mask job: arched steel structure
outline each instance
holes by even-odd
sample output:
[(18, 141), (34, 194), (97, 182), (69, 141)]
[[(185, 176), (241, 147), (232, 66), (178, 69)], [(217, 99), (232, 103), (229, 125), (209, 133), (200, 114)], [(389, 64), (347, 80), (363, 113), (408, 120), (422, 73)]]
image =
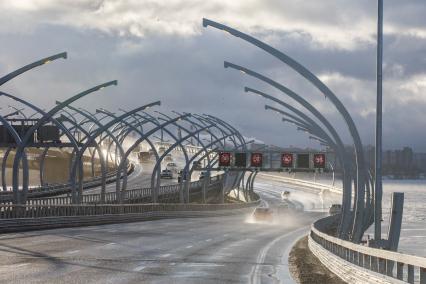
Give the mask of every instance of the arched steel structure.
[(210, 26), (225, 31), (234, 36), (242, 39), (260, 48), (278, 59), (294, 70), (306, 79), (330, 100), (342, 116), (348, 128), (354, 142), (357, 168), (358, 201), (355, 210), (355, 221), (356, 227), (351, 240), (357, 243), (360, 242), (363, 232), (362, 228), (364, 205), (364, 200), (360, 196), (364, 197), (365, 176), (367, 172), (365, 165), (362, 143), (360, 136), (353, 120), (346, 108), (332, 91), (316, 76), (308, 69), (291, 57), (267, 44), (251, 36), (225, 25), (203, 18), (203, 26), (206, 27)]

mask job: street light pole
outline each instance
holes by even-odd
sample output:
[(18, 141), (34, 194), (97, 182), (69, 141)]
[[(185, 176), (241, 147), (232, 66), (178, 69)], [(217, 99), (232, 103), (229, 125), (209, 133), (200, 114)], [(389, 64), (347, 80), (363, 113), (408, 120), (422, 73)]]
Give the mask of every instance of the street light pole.
[(382, 205), (381, 207), (382, 199), (382, 130), (382, 69), (383, 47), (383, 0), (378, 0), (378, 15), (377, 38), (377, 97), (376, 120), (376, 135), (375, 158), (375, 188), (376, 192), (375, 197), (375, 231), (374, 236), (376, 241), (381, 240), (381, 233)]

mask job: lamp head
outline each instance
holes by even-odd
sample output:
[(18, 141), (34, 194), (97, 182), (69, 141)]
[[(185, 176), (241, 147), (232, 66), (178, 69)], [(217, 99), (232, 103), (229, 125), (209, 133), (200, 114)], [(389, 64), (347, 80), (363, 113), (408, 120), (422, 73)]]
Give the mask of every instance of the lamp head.
[(203, 18), (202, 21), (202, 26), (206, 28), (209, 26), (209, 20), (205, 18)]

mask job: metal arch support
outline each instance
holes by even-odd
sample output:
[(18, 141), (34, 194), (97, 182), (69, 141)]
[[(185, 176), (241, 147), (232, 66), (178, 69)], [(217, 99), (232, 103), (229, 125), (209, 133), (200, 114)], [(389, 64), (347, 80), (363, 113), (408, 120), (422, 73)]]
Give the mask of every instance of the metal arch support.
[[(196, 130), (192, 132), (190, 132), (185, 136), (181, 138), (173, 144), (161, 155), (159, 160), (155, 164), (153, 172), (159, 167), (161, 162), (167, 154), (169, 154), (175, 147), (179, 146), (183, 147), (182, 142), (190, 138), (195, 136), (198, 133), (206, 129), (207, 128), (213, 126), (211, 125)], [(187, 198), (184, 197), (184, 191), (183, 193), (182, 182), (180, 188), (181, 188), (179, 196), (180, 202), (183, 203), (188, 200), (189, 192), (189, 187), (188, 189), (189, 184), (188, 179), (189, 181), (190, 177), (188, 177), (185, 182), (185, 188), (184, 188), (186, 192)], [(186, 165), (183, 171), (183, 175), (185, 176), (188, 172), (188, 165)], [(183, 119), (186, 117), (191, 116), (190, 114), (186, 114), (181, 116), (179, 117)], [(158, 184), (155, 186), (157, 187), (160, 185)], [(174, 122), (178, 120), (174, 119)]]
[[(78, 113), (94, 124), (92, 125), (97, 125), (99, 129), (103, 126), (101, 122), (95, 116), (90, 113), (86, 111), (75, 108), (70, 105), (66, 106), (72, 110)], [(121, 145), (118, 140), (113, 133), (108, 130), (110, 129), (105, 129), (105, 133), (108, 135), (103, 138), (109, 137), (113, 140), (116, 145), (116, 148), (119, 148), (120, 154), (124, 154), (124, 151)], [(105, 163), (103, 170), (101, 167), (102, 175), (102, 179), (106, 178), (107, 166), (106, 161), (108, 157), (103, 161), (101, 161), (101, 166), (102, 168), (102, 163)], [(103, 201), (104, 203), (105, 199), (106, 183), (104, 186), (104, 182), (102, 182), (101, 199), (102, 203)], [(87, 133), (86, 135), (87, 139), (91, 136), (89, 132), (85, 132)], [(99, 148), (98, 152), (99, 156), (103, 156)], [(104, 140), (100, 139), (99, 144)], [(100, 146), (94, 141), (98, 147)]]
[(63, 52), (58, 54), (41, 59), (18, 69), (0, 78), (0, 86), (25, 72), (26, 72), (34, 68), (48, 63), (54, 60), (61, 58), (66, 59), (67, 57), (67, 52)]
[[(22, 143), (20, 136), (18, 134), (14, 128), (10, 125), (6, 119), (4, 119), (0, 114), (0, 122), (4, 125), (15, 141), (15, 143), (19, 144)], [(24, 176), (28, 176), (28, 168), (27, 157), (25, 151), (24, 151), (22, 155), (24, 160), (23, 165), (23, 172)], [(19, 196), (19, 192), (14, 190), (13, 193), (13, 199), (15, 204), (18, 204), (20, 199)], [(18, 166), (18, 171), (19, 169), (19, 164)]]
[[(286, 94), (299, 103), (313, 114), (317, 118), (321, 121), (327, 129), (332, 135), (338, 145), (344, 148), (343, 143), (340, 138), (336, 131), (333, 127), (323, 115), (314, 107), (308, 102), (297, 94), (280, 84), (275, 81), (268, 78), (260, 74), (246, 68), (233, 64), (225, 62), (225, 65), (232, 68), (243, 71), (247, 74), (267, 83), (278, 89)], [(360, 185), (360, 179), (358, 178), (358, 187), (355, 193), (356, 206), (355, 207), (355, 214), (354, 227), (352, 237), (352, 241), (357, 243), (361, 240), (357, 238), (363, 228), (364, 199), (365, 192), (364, 191), (364, 185), (363, 181)], [(245, 87), (245, 91), (248, 92), (250, 91), (265, 97), (266, 94), (263, 93), (251, 88)], [(358, 177), (360, 177), (359, 173), (363, 173), (364, 170), (358, 170)], [(356, 164), (359, 169), (361, 165)], [(272, 96), (267, 96), (272, 99)], [(355, 160), (359, 162), (359, 159)]]
[[(317, 77), (305, 67), (298, 62), (282, 52), (248, 35), (222, 24), (203, 18), (203, 27), (211, 26), (228, 32), (233, 35), (242, 39), (262, 49), (283, 62), (301, 75), (314, 85), (319, 90), (332, 102), (343, 117), (349, 129), (351, 135), (354, 141), (354, 145), (356, 150), (357, 163), (360, 171), (357, 178), (358, 182), (361, 186), (364, 184), (364, 176), (366, 173), (362, 144), (359, 134), (350, 114), (341, 102), (329, 88)], [(359, 231), (360, 228), (358, 226), (354, 240), (355, 242), (359, 242), (363, 232)], [(362, 213), (356, 216), (358, 222), (362, 217)], [(362, 208), (357, 208), (357, 210), (362, 210)], [(363, 205), (358, 203), (359, 207)]]
[[(43, 117), (34, 125), (28, 130), (24, 136), (17, 145), (17, 147), (13, 164), (13, 190), (18, 192), (19, 178), (19, 164), (22, 158), (22, 153), (23, 153), (29, 138), (31, 134), (35, 132), (36, 129), (44, 123), (39, 124), (40, 120), (48, 114), (41, 109), (30, 103), (26, 101), (4, 92), (0, 92), (0, 96), (4, 96), (23, 104), (40, 113)], [(78, 149), (78, 146), (74, 138), (64, 126), (55, 119), (54, 119), (52, 114), (45, 122), (49, 120), (53, 123), (65, 133), (74, 147)], [(25, 171), (24, 169), (23, 184), (23, 192), (22, 196), (24, 203), (26, 199), (26, 194), (28, 190), (28, 185), (29, 175), (25, 172), (29, 170), (28, 169)], [(28, 168), (28, 166), (24, 164), (24, 168)], [(20, 202), (17, 199), (16, 202)]]
[[(101, 202), (104, 203), (105, 201), (106, 182), (106, 178), (105, 161), (99, 145), (96, 141), (94, 141), (95, 145), (95, 147), (99, 155), (100, 162), (101, 166)], [(89, 132), (79, 125), (75, 125), (82, 133), (88, 137), (90, 136)], [(82, 183), (83, 179), (83, 168), (81, 165), (80, 168), (79, 178)], [(74, 122), (70, 119), (64, 116), (60, 116), (63, 121), (68, 121), (68, 122), (73, 124)]]
[[(37, 109), (41, 113), (45, 114), (40, 118), (38, 122), (33, 125), (26, 133), (17, 147), (13, 167), (13, 187), (14, 191), (18, 191), (19, 187), (18, 185), (19, 181), (18, 170), (19, 162), (22, 158), (23, 153), (25, 147), (26, 147), (30, 137), (38, 128), (49, 120), (53, 122), (60, 128), (65, 132), (68, 130), (59, 123), (53, 119), (53, 115), (55, 114), (67, 105), (93, 92), (105, 87), (112, 85), (116, 85), (118, 81), (112, 81), (97, 86), (85, 91), (78, 94), (68, 99), (63, 103), (53, 108), (47, 113), (43, 112), (41, 109)], [(28, 186), (27, 181), (24, 180), (24, 184), (23, 189), (24, 197), (28, 190)], [(36, 110), (36, 107), (22, 100), (18, 100), (25, 104), (30, 106)], [(9, 97), (14, 97), (2, 92), (1, 91), (0, 94)], [(73, 137), (70, 134), (69, 138), (73, 141)]]
[(254, 182), (256, 177), (259, 172), (260, 171), (255, 170), (257, 171), (255, 171), (250, 183), (250, 191), (253, 192), (254, 186)]
[(2, 159), (2, 183), (3, 191), (7, 191), (6, 176), (6, 165), (9, 154), (12, 149), (12, 147), (8, 147), (5, 152)]
[[(117, 171), (120, 172), (123, 168), (125, 164), (125, 162), (128, 156), (132, 151), (135, 147), (145, 140), (147, 136), (148, 137), (156, 132), (161, 129), (187, 116), (188, 115), (184, 115), (184, 116), (177, 117), (173, 119), (161, 124), (147, 132), (141, 137), (137, 139), (131, 147), (128, 148), (126, 152), (122, 160), (121, 160)], [(153, 191), (158, 192), (158, 188), (157, 188)], [(161, 159), (161, 158), (162, 157), (158, 158)], [(157, 162), (158, 164), (158, 159)]]
[[(154, 166), (153, 175), (151, 178), (151, 185), (157, 192), (159, 189), (161, 184), (160, 173), (161, 163), (163, 159), (160, 157), (156, 162)], [(185, 158), (185, 165), (189, 164), (189, 159), (188, 152), (186, 148), (182, 143), (183, 142), (182, 137), (177, 137), (174, 135), (172, 135), (173, 139), (174, 139), (176, 144), (181, 148)], [(186, 190), (186, 184), (182, 178), (180, 184), (180, 188), (179, 195)], [(183, 129), (185, 132), (189, 133), (191, 132), (187, 128), (180, 125), (176, 122), (172, 124), (179, 129)], [(166, 121), (172, 119), (171, 117), (159, 111), (154, 111), (166, 118), (158, 118)], [(175, 112), (176, 115), (181, 116), (186, 114), (190, 115), (182, 119), (183, 120), (188, 121), (188, 117), (192, 117), (192, 114), (186, 113), (181, 114), (177, 112)], [(158, 176), (157, 178), (157, 182), (154, 186), (154, 178), (155, 172)], [(186, 198), (179, 196), (181, 202)], [(196, 138), (200, 144), (200, 140), (197, 136)], [(169, 147), (172, 151), (175, 147)], [(185, 188), (182, 190), (182, 186)], [(186, 172), (183, 173), (186, 175)], [(154, 170), (157, 169), (157, 171)]]
[[(351, 177), (350, 175), (351, 171), (350, 158), (348, 157), (340, 138), (334, 128), (329, 124), (330, 129), (331, 129), (330, 133), (334, 133), (333, 137), (336, 141), (336, 144), (334, 141), (317, 123), (308, 116), (296, 108), (278, 99), (267, 94), (254, 89), (247, 89), (265, 98), (275, 102), (288, 109), (294, 113), (298, 116), (304, 120), (300, 120), (298, 117), (292, 115), (293, 119), (303, 122), (304, 121), (311, 125), (317, 131), (319, 131), (321, 137), (323, 137), (335, 148), (341, 163), (343, 167), (344, 179), (344, 192), (342, 198), (343, 209), (342, 216), (342, 222), (339, 233), (341, 237), (346, 237), (350, 224), (350, 215), (351, 193)], [(281, 111), (275, 108), (272, 109), (281, 113)], [(284, 114), (289, 115), (288, 112)]]
[[(235, 135), (235, 133), (230, 133), (213, 141), (208, 144), (201, 150), (195, 153), (191, 158), (189, 162), (185, 167), (188, 168), (191, 163), (201, 154), (204, 152), (207, 153), (201, 158), (203, 158), (209, 155), (211, 151), (208, 151), (208, 147), (210, 147), (220, 142), (222, 139), (227, 138), (233, 135)], [(190, 179), (190, 177), (194, 169), (194, 167), (193, 165), (189, 171), (189, 178), (187, 179)], [(208, 127), (212, 127), (210, 126), (205, 126)], [(209, 164), (210, 166), (210, 163)]]
[[(243, 150), (246, 150), (246, 144), (244, 138), (238, 130), (233, 127), (233, 126), (217, 117), (210, 115), (205, 115), (209, 118), (212, 119), (217, 123), (223, 126), (232, 132), (235, 132), (236, 134), (236, 135), (240, 141), (240, 144), (243, 145)], [(240, 176), (240, 177), (235, 180), (236, 183), (239, 183), (241, 179), (244, 179), (245, 171), (243, 171)], [(237, 142), (233, 141), (234, 145), (236, 145), (236, 143)]]
[[(211, 170), (213, 167), (218, 161), (217, 159), (218, 155), (217, 154), (212, 158), (212, 162), (207, 169), (207, 176), (205, 177), (206, 181), (207, 179), (210, 180)], [(203, 203), (205, 200), (205, 189), (206, 185), (204, 182), (203, 187)], [(201, 160), (205, 158), (206, 156), (211, 154), (211, 151), (206, 153), (198, 160)], [(239, 146), (235, 147), (235, 150), (242, 146), (244, 145), (237, 145)], [(250, 141), (246, 144), (254, 142), (253, 141), (253, 139), (252, 141)], [(216, 148), (212, 151), (214, 151), (218, 150), (218, 148)], [(193, 170), (193, 166), (190, 171), (191, 171), (191, 174)], [(222, 138), (217, 138), (220, 139), (224, 139)], [(241, 181), (240, 179), (239, 183)], [(229, 134), (232, 135), (234, 134)], [(239, 190), (238, 193), (239, 195)]]
[[(136, 108), (132, 110), (127, 113), (117, 117), (118, 118), (114, 119), (103, 125), (94, 131), (87, 141), (81, 148), (76, 159), (75, 163), (73, 163), (72, 172), (71, 170), (72, 175), (71, 177), (74, 181), (75, 180), (76, 174), (76, 170), (77, 162), (81, 160), (84, 152), (90, 145), (95, 139), (108, 129), (117, 123), (126, 118), (130, 116), (134, 113), (136, 113), (148, 107), (162, 104), (158, 101), (153, 103), (152, 103)], [(75, 183), (73, 183), (73, 188), (72, 192), (74, 193), (74, 197), (73, 201), (76, 202), (75, 195), (76, 190), (75, 185)], [(121, 170), (117, 170), (117, 179), (119, 179), (121, 174)], [(123, 160), (120, 162), (123, 163)]]
[[(204, 120), (206, 120), (222, 133), (222, 135), (225, 135), (223, 129), (219, 127), (216, 123), (214, 123), (210, 120), (200, 117), (197, 115), (192, 115), (193, 119), (194, 118), (202, 124), (199, 124), (187, 118), (185, 120), (192, 124), (196, 125), (198, 127), (208, 126), (208, 124), (206, 124)], [(194, 156), (197, 156), (203, 152), (207, 153), (209, 152), (206, 145), (204, 147), (204, 143), (200, 141), (199, 136), (195, 138), (198, 142), (198, 143), (202, 145), (203, 151), (200, 151), (196, 152)], [(221, 139), (223, 139), (223, 137), (219, 139), (209, 127), (205, 131), (209, 133), (210, 137), (214, 137), (216, 142), (217, 141), (220, 143), (224, 146), (226, 146), (222, 143)], [(212, 162), (209, 155), (204, 155), (201, 159), (207, 158), (208, 164), (210, 167)], [(193, 171), (193, 166), (190, 171), (190, 176), (189, 174), (190, 177)], [(210, 173), (209, 166), (207, 171), (209, 176)], [(180, 113), (174, 112), (178, 114)], [(189, 163), (190, 164), (191, 160)]]
[[(161, 170), (160, 168), (156, 171), (158, 172), (153, 172), (152, 175), (156, 175), (155, 179), (151, 179), (151, 186), (153, 199), (153, 201), (155, 197), (156, 202), (158, 201), (159, 187), (156, 187), (156, 184), (161, 184), (160, 177)], [(142, 116), (138, 114), (135, 115), (137, 115), (153, 124), (157, 126), (161, 126), (157, 119), (153, 116), (146, 112), (143, 112), (145, 116), (145, 117)], [(149, 141), (150, 145), (154, 152), (156, 157), (156, 163), (160, 158), (160, 157), (155, 147), (155, 145), (150, 142), (149, 137), (146, 137), (146, 140)], [(178, 141), (178, 138), (169, 130), (165, 127), (161, 129), (161, 130), (165, 132), (171, 136), (175, 141)], [(185, 149), (183, 149), (183, 153), (186, 161), (188, 160), (188, 155)], [(156, 179), (156, 183), (155, 182)]]
[(50, 147), (45, 147), (45, 148), (40, 156), (39, 169), (39, 171), (40, 185), (43, 186), (45, 185), (44, 178), (45, 159), (49, 148)]
[[(124, 132), (122, 132), (119, 138), (120, 142), (118, 143), (122, 143), (127, 136), (131, 131), (135, 131), (141, 136), (139, 137), (144, 137), (144, 135), (141, 130), (140, 131), (137, 127), (143, 124), (145, 122), (139, 120), (135, 118), (135, 120), (139, 123), (135, 125), (131, 124), (133, 123), (128, 123), (125, 119), (121, 120), (124, 126), (127, 126), (128, 130)], [(156, 160), (159, 158), (158, 152), (155, 150), (155, 146), (147, 136), (146, 139), (145, 139), (151, 147), (153, 149)], [(156, 204), (158, 197), (153, 191), (152, 193), (152, 202)], [(120, 187), (118, 179), (116, 184), (117, 188), (117, 194), (120, 194)], [(123, 190), (125, 190), (127, 185), (127, 179), (123, 180)], [(108, 114), (107, 112), (101, 111), (103, 113), (109, 115), (113, 118), (115, 119), (117, 117), (112, 114)], [(128, 155), (125, 154), (127, 153), (122, 153), (122, 159), (126, 160)], [(134, 117), (139, 114), (135, 113), (131, 115)], [(134, 143), (133, 146), (134, 147), (140, 143)], [(156, 124), (151, 121), (150, 122), (154, 124)], [(122, 200), (120, 197), (120, 201)], [(126, 175), (126, 173), (123, 174)]]

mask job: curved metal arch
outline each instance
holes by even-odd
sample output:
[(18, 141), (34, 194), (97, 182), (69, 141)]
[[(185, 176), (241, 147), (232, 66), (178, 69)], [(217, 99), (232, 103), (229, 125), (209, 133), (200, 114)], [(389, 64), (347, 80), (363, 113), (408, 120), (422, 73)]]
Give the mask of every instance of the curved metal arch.
[[(137, 127), (141, 125), (144, 121), (140, 122), (139, 120), (135, 118), (135, 121), (139, 121), (137, 125), (133, 125), (133, 123), (127, 123), (126, 118), (120, 121), (125, 125), (125, 128), (127, 125), (128, 130), (123, 132), (119, 139), (120, 139), (122, 143), (127, 136), (127, 135), (133, 131), (137, 132), (140, 136), (140, 138), (144, 136), (143, 132), (138, 129)], [(146, 139), (145, 139), (154, 151), (154, 154), (157, 160), (159, 157), (158, 153), (155, 149), (155, 146), (147, 136)], [(152, 201), (153, 203), (157, 203), (157, 201), (158, 197), (156, 192), (152, 190)], [(115, 120), (116, 116), (110, 113), (108, 113), (103, 110), (96, 110), (103, 113), (111, 116)], [(123, 190), (125, 190), (127, 185), (125, 182), (127, 183), (128, 182), (123, 180)], [(127, 159), (126, 153), (122, 153), (122, 159)], [(117, 192), (119, 193), (120, 189), (119, 185), (117, 183)], [(134, 143), (133, 147), (141, 143)], [(130, 116), (134, 117), (137, 113), (135, 113)], [(120, 200), (121, 202), (121, 197)]]
[(60, 58), (66, 59), (67, 58), (67, 54), (66, 52), (63, 52), (58, 54), (41, 59), (18, 69), (0, 78), (0, 86), (25, 72), (26, 72), (36, 67), (43, 65)]
[[(207, 148), (210, 146), (204, 146), (204, 143), (201, 142), (198, 136), (197, 136), (195, 137), (202, 146), (203, 150), (198, 151), (185, 166), (184, 172), (186, 172), (191, 163), (195, 158), (196, 157), (203, 152), (207, 153), (209, 152)], [(220, 130), (222, 134), (225, 133), (220, 127), (218, 127), (217, 123), (214, 123), (208, 119), (197, 116), (194, 115), (194, 118), (201, 122), (204, 126), (210, 126), (208, 125), (204, 124), (203, 119), (209, 121), (209, 122), (214, 125), (212, 126)], [(205, 130), (210, 133), (211, 137), (214, 136), (216, 140), (214, 144), (219, 142), (220, 143), (224, 146), (226, 145), (220, 141), (222, 141), (222, 139), (226, 139), (226, 137), (230, 137), (236, 134), (233, 132), (230, 133), (232, 134), (227, 136), (225, 135), (221, 138), (220, 139), (210, 131), (210, 127)], [(189, 182), (191, 178), (194, 167), (195, 166), (192, 166), (190, 171), (189, 172), (188, 177), (186, 182), (189, 183)], [(205, 154), (202, 158), (203, 160), (206, 156), (208, 160), (208, 165), (211, 166), (210, 156)], [(205, 201), (205, 184), (203, 184), (203, 201)], [(209, 168), (206, 179), (208, 179), (210, 175), (210, 168)], [(196, 126), (201, 128), (203, 126), (197, 123)], [(189, 122), (194, 124), (194, 122), (193, 121)], [(235, 144), (235, 140), (232, 139), (232, 140)], [(189, 131), (185, 131), (188, 132), (189, 134)], [(189, 192), (188, 189), (187, 192)]]
[[(96, 141), (94, 141), (95, 147), (98, 152), (100, 161), (101, 169), (101, 202), (104, 203), (105, 199), (106, 180), (105, 163), (103, 155), (99, 145)], [(81, 126), (76, 124), (75, 125), (86, 137), (90, 137), (90, 135), (88, 131)], [(71, 119), (62, 115), (61, 118), (63, 121), (67, 121), (72, 124), (76, 123)], [(81, 164), (80, 168), (79, 177), (80, 180), (83, 181), (83, 168)]]
[[(22, 160), (18, 157), (20, 148), (22, 153), (25, 146), (24, 144), (27, 143), (30, 136), (29, 132), (33, 133), (41, 124), (35, 128), (35, 124), (29, 129), (21, 140), (17, 145), (13, 167), (13, 190), (18, 192), (18, 177), (19, 171), (18, 173), (19, 162)], [(0, 96), (4, 96), (27, 106), (44, 116), (48, 114), (43, 110), (32, 104), (24, 100), (4, 92), (0, 92)], [(48, 119), (66, 134), (75, 148), (79, 148), (71, 133), (59, 122), (52, 116)], [(28, 183), (29, 175), (24, 170), (23, 183), (23, 191), (22, 196), (23, 200), (21, 201), (25, 202), (28, 189)], [(20, 202), (19, 198), (19, 194), (17, 194), (18, 199), (14, 202), (19, 203)]]
[[(135, 147), (145, 140), (146, 140), (146, 137), (148, 137), (156, 132), (161, 129), (183, 118), (188, 115), (184, 115), (184, 116), (177, 117), (173, 119), (159, 125), (148, 131), (141, 137), (137, 139), (131, 147), (128, 148), (126, 152), (118, 167), (119, 170), (118, 171), (124, 166), (124, 163), (129, 154), (132, 152)], [(162, 157), (158, 158), (161, 159), (161, 158)]]
[[(112, 81), (96, 86), (71, 97), (61, 104), (56, 106), (46, 113), (29, 129), (21, 140), (21, 143), (17, 146), (13, 167), (13, 187), (14, 191), (19, 189), (18, 182), (19, 184), (18, 167), (19, 162), (22, 158), (22, 154), (28, 142), (31, 135), (42, 125), (50, 120), (54, 121), (53, 117), (56, 113), (67, 105), (91, 93), (108, 86), (117, 84), (117, 81)], [(28, 190), (28, 185), (23, 187), (24, 196)], [(2, 92), (0, 92), (0, 95), (9, 95)], [(20, 101), (28, 105), (28, 103), (22, 100)], [(57, 126), (60, 127), (60, 123), (57, 123)], [(40, 108), (38, 112), (43, 112)], [(30, 107), (34, 107), (33, 105), (29, 104)]]
[[(362, 185), (365, 184), (364, 176), (366, 173), (365, 163), (361, 139), (357, 129), (353, 120), (346, 108), (337, 97), (323, 82), (304, 66), (292, 58), (280, 51), (246, 34), (224, 25), (207, 19), (203, 18), (203, 27), (211, 26), (223, 30), (252, 44), (262, 49), (283, 62), (305, 78), (327, 97), (328, 97), (342, 116), (348, 128), (354, 142), (356, 154), (356, 161), (359, 170), (357, 178), (357, 183)], [(354, 241), (359, 243), (363, 232), (359, 231), (359, 226), (354, 234)], [(363, 217), (362, 214), (362, 208), (357, 208), (358, 211), (355, 218), (360, 222)], [(363, 204), (357, 204), (361, 206)]]
[[(273, 80), (251, 70), (225, 61), (225, 66), (233, 68), (244, 72), (249, 75), (269, 84), (283, 92), (295, 100), (312, 113), (315, 117), (321, 121), (334, 138), (338, 145), (343, 145), (343, 143), (335, 130), (325, 117), (314, 107), (310, 103), (294, 92)], [(364, 205), (365, 188), (364, 190), (365, 183), (363, 177), (364, 170), (363, 169), (363, 165), (357, 163), (357, 189), (355, 192), (355, 201), (356, 199), (354, 226), (352, 237), (352, 241), (358, 243), (362, 235), (363, 225)], [(247, 87), (245, 87), (245, 92), (251, 91), (255, 93), (259, 93), (258, 91)], [(355, 160), (359, 162), (359, 159)]]
[[(70, 105), (66, 107), (74, 111), (82, 116), (89, 121), (93, 123), (90, 128), (88, 132), (90, 137), (90, 131), (93, 127), (95, 124), (100, 129), (103, 125), (100, 121), (108, 116), (104, 116), (103, 118), (99, 119), (88, 111), (83, 109), (79, 109), (74, 107)], [(103, 143), (101, 142), (107, 137), (111, 137), (111, 138), (120, 152), (120, 155), (124, 154), (124, 150), (120, 142), (114, 134), (108, 129), (107, 129), (103, 132), (107, 134), (103, 138), (99, 139), (99, 143)], [(108, 157), (106, 157), (106, 160), (108, 160)], [(107, 167), (107, 164), (104, 165)]]
[[(111, 127), (125, 118), (133, 114), (151, 106), (159, 105), (162, 103), (158, 100), (157, 102), (151, 103), (134, 109), (123, 115), (119, 116), (115, 119), (113, 119), (94, 131), (91, 135), (88, 140), (81, 148), (76, 158), (75, 164), (73, 162), (72, 173), (72, 179), (75, 180), (76, 174), (76, 170), (77, 162), (81, 160), (82, 154), (90, 145), (93, 141), (107, 129)], [(75, 183), (73, 183), (73, 190), (72, 188), (73, 196), (73, 202), (77, 202), (75, 194), (76, 192)], [(122, 169), (117, 169), (117, 175), (116, 179), (119, 179), (121, 175)], [(82, 197), (80, 194), (80, 200)], [(122, 159), (121, 163), (124, 161)]]
[[(17, 144), (21, 143), (21, 139), (17, 132), (16, 131), (9, 123), (5, 118), (0, 115), (0, 122), (5, 126), (9, 133), (9, 135), (10, 133)], [(23, 156), (23, 174), (26, 175), (24, 174), (28, 175), (28, 163), (26, 154), (24, 151)], [(17, 202), (15, 201), (19, 201), (19, 193), (14, 191), (13, 192), (13, 198), (15, 202), (16, 204)], [(5, 183), (4, 185), (3, 183), (3, 191), (4, 189)]]
[[(306, 121), (316, 129), (321, 132), (323, 136), (328, 137), (329, 142), (333, 143), (336, 147), (337, 152), (339, 153), (339, 157), (341, 157), (341, 162), (344, 169), (344, 175), (347, 179), (344, 182), (344, 187), (345, 191), (342, 197), (343, 209), (348, 212), (343, 212), (342, 217), (345, 220), (342, 220), (341, 232), (339, 232), (342, 237), (346, 236), (348, 232), (348, 228), (350, 225), (349, 217), (350, 218), (351, 190), (351, 176), (350, 174), (351, 170), (350, 159), (344, 149), (343, 143), (337, 133), (328, 121), (319, 113), (319, 117), (314, 114), (319, 112), (312, 106), (310, 108), (314, 111), (312, 112), (309, 108), (308, 110), (316, 116), (329, 130), (332, 135), (334, 139), (331, 138), (315, 121), (305, 114), (296, 108), (278, 99), (263, 92), (251, 88), (247, 88), (244, 90), (255, 93), (265, 98), (275, 102), (288, 109)], [(309, 103), (306, 104), (310, 105)]]
[[(242, 136), (240, 132), (231, 125), (223, 120), (217, 117), (210, 115), (206, 114), (205, 116), (210, 119), (212, 119), (217, 123), (223, 126), (232, 132), (233, 130), (237, 135), (238, 139), (240, 140), (240, 144), (243, 145), (243, 150), (246, 150), (246, 145), (244, 137)], [(235, 182), (238, 183), (243, 179), (244, 179), (245, 173), (245, 171), (243, 171), (239, 177), (239, 178), (236, 179)], [(236, 142), (234, 139), (233, 144), (234, 142), (234, 146), (236, 146)]]
[[(185, 160), (186, 166), (189, 162), (190, 163), (186, 148), (181, 142), (185, 141), (178, 138), (174, 139), (176, 144), (177, 142), (179, 147), (180, 146), (185, 156)], [(187, 133), (191, 133), (191, 130), (181, 125), (180, 126), (177, 122), (172, 124), (176, 126), (176, 127), (183, 130)], [(169, 120), (171, 119), (171, 117), (161, 112), (157, 111), (154, 111)], [(193, 136), (202, 146), (204, 150), (204, 145), (201, 141), (198, 136)], [(188, 118), (192, 116), (192, 115), (181, 119), (191, 123), (189, 119)], [(179, 114), (181, 113), (175, 112), (176, 115), (181, 116), (188, 113)], [(157, 163), (160, 161), (161, 164), (161, 160), (157, 160), (156, 165), (155, 164), (154, 169), (160, 167), (157, 167)], [(187, 186), (186, 180), (185, 182), (185, 192), (187, 192), (186, 186)], [(160, 187), (160, 183), (155, 186)], [(160, 178), (156, 181), (161, 182)], [(182, 178), (181, 183), (181, 184), (184, 182)], [(184, 169), (184, 174), (186, 174), (185, 170)], [(153, 170), (153, 174), (154, 176), (154, 172)], [(175, 148), (174, 146), (173, 149)]]
[[(212, 119), (195, 114), (193, 114), (193, 117), (198, 120), (198, 121), (204, 125), (207, 125), (207, 123), (214, 123), (216, 129), (217, 128), (220, 132), (224, 137), (227, 133), (228, 134), (223, 128), (225, 128), (223, 125), (216, 122)], [(237, 143), (234, 138), (230, 140), (233, 142), (235, 146)], [(216, 136), (211, 133), (211, 138), (214, 136), (216, 138), (218, 137)], [(227, 128), (225, 129), (229, 131), (229, 133), (233, 133)], [(220, 142), (222, 143), (223, 147), (225, 147), (225, 143)], [(208, 129), (209, 133), (211, 132)], [(219, 125), (221, 126), (223, 127), (219, 127)]]
[[(188, 177), (186, 181), (188, 183), (190, 182), (192, 173), (193, 173), (194, 167), (193, 165), (189, 171), (188, 170), (188, 169), (191, 164), (198, 156), (204, 152), (206, 153), (203, 157), (207, 155), (207, 157), (210, 151), (208, 151), (200, 150), (193, 155), (190, 160), (185, 167), (184, 172), (188, 172)], [(218, 138), (205, 146), (206, 148), (211, 147), (216, 144), (220, 142), (220, 140), (236, 134), (232, 133), (231, 134), (227, 134), (226, 136)], [(210, 126), (205, 126), (208, 127), (212, 127)]]
[[(103, 126), (101, 122), (94, 116), (90, 113), (91, 112), (81, 110), (70, 105), (66, 106), (72, 110), (81, 115), (94, 124), (91, 125), (96, 125), (99, 129)], [(124, 150), (121, 145), (121, 144), (117, 138), (109, 129), (105, 129), (104, 133), (106, 133), (105, 137), (109, 137), (113, 140), (120, 152), (120, 156), (124, 154)], [(106, 171), (102, 171), (102, 183), (101, 200), (104, 201), (106, 188), (106, 174), (105, 176)], [(100, 150), (98, 150), (99, 156), (103, 156), (103, 152), (102, 154)], [(103, 139), (99, 139), (99, 144), (102, 143)], [(102, 162), (105, 162), (104, 168), (105, 170), (107, 166), (105, 161)], [(91, 136), (90, 135), (90, 132), (86, 132), (88, 133), (87, 137)], [(95, 142), (96, 144), (96, 140), (94, 140)], [(108, 159), (106, 156), (106, 160)]]
[[(192, 132), (190, 132), (185, 136), (180, 139), (173, 144), (161, 155), (159, 160), (156, 163), (154, 167), (154, 171), (158, 168), (161, 162), (167, 154), (168, 154), (176, 147), (180, 145), (184, 141), (192, 137), (195, 137), (196, 134), (206, 129), (207, 128), (212, 126), (211, 124), (210, 126), (206, 126), (198, 129)], [(185, 195), (187, 196), (186, 200), (185, 201), (183, 190), (182, 192), (182, 187), (181, 185), (180, 195), (180, 199), (181, 203), (186, 202), (184, 201), (189, 202), (189, 198), (188, 200), (189, 194), (189, 177), (188, 177), (185, 182), (185, 190), (187, 191)], [(188, 171), (188, 165), (186, 165), (183, 171), (184, 176)], [(191, 114), (187, 114), (180, 116), (182, 119), (185, 117), (191, 116)]]

